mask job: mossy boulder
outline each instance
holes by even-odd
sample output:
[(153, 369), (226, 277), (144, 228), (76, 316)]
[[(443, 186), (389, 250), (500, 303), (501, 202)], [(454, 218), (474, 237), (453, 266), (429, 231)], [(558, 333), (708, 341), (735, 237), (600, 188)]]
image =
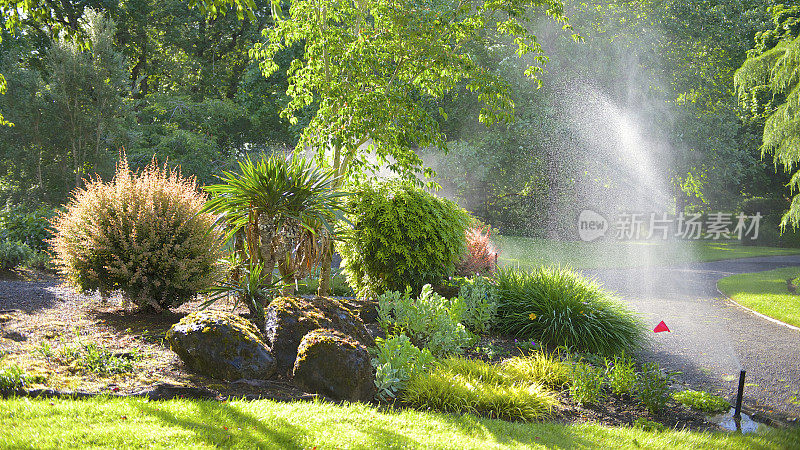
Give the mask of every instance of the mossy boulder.
[(308, 332), (322, 328), (335, 330), (354, 339), (365, 346), (369, 347), (374, 346), (374, 340), (361, 320), (337, 300), (325, 297), (302, 298), (288, 297), (281, 297), (272, 301), (265, 313), (266, 321), (265, 336), (277, 361), (277, 369), (279, 374), (290, 375), (296, 359), (298, 348), (302, 339)]
[(183, 362), (192, 370), (210, 377), (228, 380), (249, 379), (268, 379), (275, 373), (276, 362), (268, 347), (264, 342), (262, 334), (251, 322), (237, 315), (216, 311), (200, 311), (188, 315), (168, 330), (166, 337), (172, 350), (176, 352)]
[(334, 400), (365, 401), (371, 400), (376, 392), (374, 381), (375, 377), (367, 347), (354, 339), (339, 332), (328, 329), (319, 329), (307, 333), (301, 341), (293, 370), (294, 382), (305, 391), (323, 395)]

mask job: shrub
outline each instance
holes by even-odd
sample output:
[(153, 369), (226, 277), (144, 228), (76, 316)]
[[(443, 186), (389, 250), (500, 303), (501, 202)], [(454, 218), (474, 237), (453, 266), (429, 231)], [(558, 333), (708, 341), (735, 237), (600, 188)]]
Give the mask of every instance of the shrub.
[(47, 241), (52, 238), (52, 230), (50, 226), (50, 219), (54, 216), (54, 211), (44, 206), (40, 206), (32, 210), (20, 205), (8, 206), (0, 212), (0, 238), (12, 241), (17, 241), (25, 244), (32, 249), (36, 251), (43, 251), (47, 249)]
[(0, 241), (0, 270), (8, 270), (16, 268), (31, 259), (35, 253), (32, 249), (25, 244), (20, 242), (9, 241)]
[(709, 413), (721, 413), (729, 410), (731, 404), (722, 397), (703, 391), (687, 390), (675, 393), (672, 396), (675, 400), (689, 407)]
[(77, 190), (67, 208), (54, 219), (55, 238), (51, 241), (56, 254), (55, 263), (70, 282), (83, 291), (99, 290), (104, 297), (119, 289), (126, 298), (139, 306), (157, 310), (181, 304), (212, 285), (218, 277), (217, 259), (220, 255), (220, 236), (213, 228), (213, 216), (199, 213), (205, 202), (205, 196), (197, 191), (194, 180), (182, 178), (177, 170), (159, 169), (154, 161), (140, 173), (132, 173), (124, 159), (118, 163), (115, 178), (109, 184), (97, 179), (88, 182), (85, 188)]
[(590, 404), (594, 404), (605, 398), (602, 388), (605, 377), (604, 371), (600, 367), (595, 367), (589, 364), (580, 362), (573, 365), (571, 376), (570, 394), (573, 400), (579, 405)]
[(630, 353), (640, 347), (644, 338), (643, 327), (636, 316), (616, 301), (594, 281), (586, 279), (569, 270), (551, 267), (541, 267), (531, 272), (515, 269), (501, 269), (495, 274), (498, 296), (498, 319), (497, 330), (557, 347), (562, 346), (574, 351), (581, 351), (604, 354)]
[(403, 291), (408, 285), (417, 294), (425, 284), (436, 285), (454, 273), (454, 264), (465, 248), (465, 230), (468, 223), (468, 213), (451, 201), (436, 197), (421, 189), (408, 184), (393, 182), (357, 186), (353, 196), (348, 197), (347, 206), (352, 227), (348, 227), (338, 249), (343, 258), (344, 269), (349, 283), (360, 296), (372, 296), (387, 291)]
[(447, 299), (435, 293), (429, 285), (425, 285), (419, 297), (413, 298), (409, 287), (404, 294), (394, 291), (390, 291), (378, 296), (378, 320), (382, 327), (389, 335), (403, 333), (407, 333), (416, 346), (429, 349), (434, 356), (442, 356), (462, 352), (464, 348), (472, 343), (473, 337), (460, 322), (463, 312), (463, 303), (460, 298)]
[(517, 357), (506, 359), (500, 364), (502, 369), (509, 377), (518, 382), (527, 380), (554, 389), (560, 389), (569, 382), (570, 376), (570, 367), (565, 363), (559, 360), (555, 354), (547, 354), (543, 352), (537, 352), (533, 354), (523, 357)]
[(467, 229), (465, 233), (466, 243), (466, 249), (455, 266), (457, 275), (464, 276), (473, 276), (477, 274), (492, 274), (496, 269), (496, 265), (498, 254), (497, 250), (490, 238), (490, 230), (488, 226), (485, 227), (475, 224)]
[(432, 354), (426, 349), (421, 350), (413, 345), (405, 334), (401, 334), (387, 339), (376, 338), (376, 346), (370, 351), (375, 357), (371, 361), (376, 370), (376, 377), (375, 384), (378, 390), (377, 397), (384, 401), (395, 398), (398, 393), (405, 389), (406, 384), (410, 378), (425, 370), (434, 360)]
[(608, 384), (613, 393), (618, 395), (625, 394), (630, 394), (633, 390), (636, 379), (636, 373), (633, 360), (629, 356), (623, 355), (617, 355), (612, 359), (605, 359)]
[(664, 374), (657, 363), (645, 363), (642, 368), (641, 372), (637, 374), (635, 386), (636, 395), (639, 400), (652, 414), (662, 410), (669, 398), (669, 386), (672, 374)]
[(513, 420), (536, 421), (548, 418), (557, 401), (554, 395), (546, 390), (540, 385), (527, 382), (518, 382), (510, 377), (498, 366), (476, 360), (452, 358), (439, 362), (429, 371), (420, 373), (411, 378), (405, 390), (401, 395), (401, 399), (410, 406), (421, 409), (431, 409), (448, 413), (462, 414), (469, 413), (496, 418)]
[(490, 279), (481, 276), (477, 276), (472, 279), (467, 279), (461, 287), (459, 291), (459, 297), (463, 301), (464, 307), (462, 322), (468, 329), (477, 333), (486, 333), (495, 325), (497, 317), (497, 312), (496, 289)]

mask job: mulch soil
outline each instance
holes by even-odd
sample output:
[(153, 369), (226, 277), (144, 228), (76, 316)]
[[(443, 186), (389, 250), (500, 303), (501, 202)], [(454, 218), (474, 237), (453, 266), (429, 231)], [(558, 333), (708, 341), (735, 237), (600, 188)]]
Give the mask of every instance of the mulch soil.
[[(121, 299), (113, 298), (104, 303), (98, 296), (83, 295), (62, 284), (58, 278), (33, 272), (17, 272), (0, 276), (0, 367), (18, 364), (30, 375), (37, 376), (44, 382), (31, 386), (31, 394), (60, 395), (68, 391), (82, 396), (98, 394), (147, 396), (156, 399), (173, 397), (270, 399), (281, 401), (305, 400), (317, 397), (294, 386), (289, 379), (224, 381), (190, 373), (164, 340), (165, 332), (185, 315), (198, 309), (199, 302), (185, 304), (171, 311), (158, 314), (133, 311), (123, 308)], [(598, 405), (580, 406), (574, 403), (566, 391), (560, 394), (560, 404), (555, 412), (555, 420), (562, 423), (596, 422), (605, 425), (630, 425), (640, 418), (661, 423), (670, 428), (700, 430), (718, 429), (704, 414), (672, 402), (659, 414), (653, 415), (631, 398), (611, 395)], [(59, 356), (65, 349), (76, 348), (89, 343), (100, 345), (119, 357), (138, 353), (133, 372), (102, 377), (75, 364), (66, 364)], [(484, 336), (465, 356), (493, 362), (536, 348), (529, 343), (502, 336)], [(234, 310), (232, 303), (218, 302), (210, 308), (245, 313), (241, 306)], [(379, 333), (379, 327), (374, 323), (367, 323), (370, 332)]]

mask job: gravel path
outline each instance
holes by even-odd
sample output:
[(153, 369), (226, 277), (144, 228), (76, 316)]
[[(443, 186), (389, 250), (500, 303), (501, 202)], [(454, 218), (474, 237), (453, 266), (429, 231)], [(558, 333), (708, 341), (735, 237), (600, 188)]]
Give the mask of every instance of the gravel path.
[(641, 315), (651, 329), (663, 319), (672, 332), (653, 334), (649, 348), (643, 352), (644, 359), (657, 361), (668, 370), (683, 372), (678, 378), (690, 385), (713, 389), (730, 398), (734, 397), (740, 368), (746, 370), (745, 404), (749, 406), (794, 418), (800, 417), (800, 332), (758, 317), (727, 300), (716, 288), (717, 280), (730, 275), (763, 271), (790, 266), (800, 266), (800, 255), (764, 257), (689, 264), (665, 268), (644, 268), (584, 270), (584, 274), (596, 276), (606, 287), (617, 292), (622, 299)]

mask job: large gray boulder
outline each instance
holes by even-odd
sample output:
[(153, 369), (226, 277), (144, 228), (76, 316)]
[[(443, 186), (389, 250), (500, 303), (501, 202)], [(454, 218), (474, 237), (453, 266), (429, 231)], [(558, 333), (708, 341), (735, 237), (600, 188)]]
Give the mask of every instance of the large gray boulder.
[(307, 333), (301, 341), (293, 370), (293, 382), (306, 391), (323, 395), (334, 400), (369, 401), (375, 396), (376, 392), (374, 381), (375, 377), (369, 353), (364, 345), (348, 336), (336, 331), (327, 329), (319, 329)]
[(361, 320), (337, 300), (324, 297), (305, 298), (281, 297), (273, 300), (265, 311), (265, 336), (276, 359), (278, 374), (290, 376), (297, 356), (297, 351), (301, 341), (308, 332), (322, 328), (334, 330), (352, 338), (366, 347), (374, 346), (374, 340)]
[(249, 321), (237, 315), (218, 311), (201, 311), (190, 314), (171, 327), (165, 336), (172, 350), (176, 352), (186, 365), (192, 370), (210, 377), (228, 380), (249, 379), (268, 379), (275, 373), (276, 362), (258, 329)]

